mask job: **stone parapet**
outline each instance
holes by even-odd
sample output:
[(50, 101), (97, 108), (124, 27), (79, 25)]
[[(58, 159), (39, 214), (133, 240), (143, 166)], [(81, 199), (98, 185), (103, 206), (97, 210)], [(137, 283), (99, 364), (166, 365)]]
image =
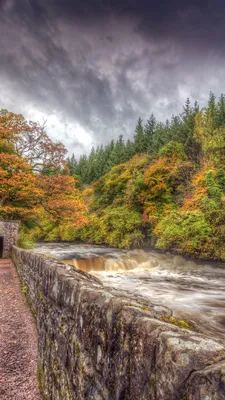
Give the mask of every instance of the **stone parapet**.
[(51, 400), (201, 400), (225, 400), (225, 358), (224, 343), (205, 336), (193, 331), (182, 329), (162, 321), (164, 314), (172, 314), (169, 310), (157, 305), (157, 298), (150, 302), (145, 298), (128, 295), (126, 292), (104, 287), (97, 278), (48, 257), (13, 247), (13, 259), (23, 283), (24, 288), (37, 321), (39, 348), (38, 374), (39, 382), (46, 399)]

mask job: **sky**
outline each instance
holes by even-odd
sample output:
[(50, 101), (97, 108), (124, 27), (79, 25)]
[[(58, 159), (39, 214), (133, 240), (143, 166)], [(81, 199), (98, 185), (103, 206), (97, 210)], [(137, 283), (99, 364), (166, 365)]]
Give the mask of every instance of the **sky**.
[(0, 107), (18, 113), (22, 113), (26, 118), (40, 122), (47, 120), (48, 133), (52, 138), (63, 142), (71, 155), (73, 151), (76, 156), (89, 152), (93, 145), (107, 144), (110, 140), (122, 134), (125, 139), (132, 138), (138, 117), (146, 120), (152, 112), (162, 121), (182, 111), (182, 107), (187, 97), (203, 106), (207, 103), (208, 95), (211, 90), (218, 96), (225, 91), (225, 0), (166, 0), (162, 1), (142, 0), (0, 0)]

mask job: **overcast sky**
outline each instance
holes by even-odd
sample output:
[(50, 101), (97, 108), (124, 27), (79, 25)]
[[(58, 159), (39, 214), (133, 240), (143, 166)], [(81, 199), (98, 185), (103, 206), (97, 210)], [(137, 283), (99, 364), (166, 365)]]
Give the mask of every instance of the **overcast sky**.
[(125, 138), (132, 137), (137, 119), (140, 115), (144, 119), (148, 118), (152, 112), (161, 120), (180, 112), (187, 97), (198, 101), (202, 105), (206, 104), (210, 89), (217, 95), (225, 91), (225, 0), (166, 0), (162, 1), (142, 0), (0, 0), (0, 107), (23, 114), (27, 118), (40, 121), (48, 119), (48, 131), (52, 138), (63, 141), (70, 153), (80, 154), (89, 151), (92, 145), (105, 144), (122, 133)]

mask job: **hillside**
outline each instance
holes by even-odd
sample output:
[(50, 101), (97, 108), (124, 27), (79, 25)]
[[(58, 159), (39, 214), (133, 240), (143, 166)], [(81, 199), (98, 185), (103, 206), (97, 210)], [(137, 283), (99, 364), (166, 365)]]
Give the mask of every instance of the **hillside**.
[[(89, 157), (85, 159), (86, 164), (84, 169), (80, 168), (85, 164), (82, 157), (76, 165), (76, 170), (81, 186), (88, 182), (93, 181), (90, 187), (83, 190), (84, 199), (89, 208), (88, 223), (83, 229), (76, 229), (62, 238), (70, 240), (74, 238), (97, 243), (105, 243), (111, 246), (123, 247), (140, 246), (146, 243), (161, 249), (172, 250), (198, 257), (218, 259), (225, 259), (225, 99), (222, 94), (217, 103), (214, 95), (210, 93), (208, 106), (200, 111), (197, 103), (192, 107), (187, 99), (183, 114), (164, 124), (156, 122), (153, 115), (143, 129), (142, 120), (138, 121), (133, 143), (129, 139), (125, 145), (121, 136), (117, 142), (100, 149), (93, 149)], [(103, 165), (103, 170), (108, 169), (107, 173), (100, 177), (96, 178), (101, 170), (100, 165)], [(75, 157), (68, 162), (72, 174), (74, 172), (71, 166)]]
[(125, 248), (147, 245), (197, 257), (216, 259), (225, 259), (225, 101), (224, 94), (217, 101), (211, 92), (207, 107), (200, 109), (196, 102), (193, 107), (188, 99), (181, 114), (164, 123), (158, 122), (152, 114), (145, 126), (139, 118), (133, 141), (129, 140), (125, 143), (122, 137), (104, 147), (93, 148), (89, 156), (82, 156), (79, 161), (73, 156), (65, 160), (66, 148), (60, 143), (53, 143), (40, 125), (26, 121), (22, 116), (2, 110), (0, 116), (0, 217), (6, 219), (21, 219), (21, 243), (29, 247), (35, 241), (76, 240)]

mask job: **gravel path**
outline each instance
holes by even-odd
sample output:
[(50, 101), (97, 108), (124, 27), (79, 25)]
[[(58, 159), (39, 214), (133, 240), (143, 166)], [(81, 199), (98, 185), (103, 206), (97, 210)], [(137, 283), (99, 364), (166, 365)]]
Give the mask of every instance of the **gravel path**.
[(35, 324), (31, 313), (21, 292), (18, 277), (14, 266), (11, 260), (0, 260), (0, 400), (40, 400), (41, 396), (38, 389), (37, 376), (37, 334)]

